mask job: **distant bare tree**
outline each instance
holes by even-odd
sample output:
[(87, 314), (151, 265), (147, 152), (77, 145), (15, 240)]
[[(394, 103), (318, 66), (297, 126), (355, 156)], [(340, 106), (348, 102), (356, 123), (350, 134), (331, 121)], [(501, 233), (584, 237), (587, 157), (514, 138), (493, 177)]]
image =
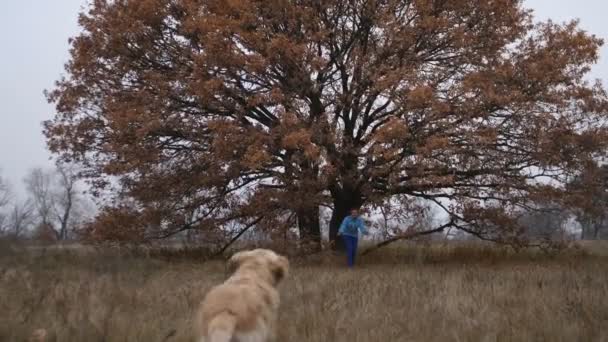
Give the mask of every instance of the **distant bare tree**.
[(565, 225), (568, 219), (568, 212), (562, 208), (556, 206), (546, 205), (539, 205), (539, 208), (524, 213), (520, 218), (520, 224), (525, 230), (524, 234), (531, 239), (555, 240), (564, 238), (565, 234)]
[(61, 165), (57, 167), (58, 181), (58, 186), (56, 196), (56, 210), (57, 220), (59, 223), (59, 240), (65, 240), (68, 238), (68, 234), (71, 216), (74, 208), (77, 194), (76, 191), (76, 173), (73, 167)]
[(38, 168), (32, 169), (25, 179), (26, 188), (32, 200), (38, 220), (38, 225), (39, 229), (47, 230), (53, 231), (57, 240), (66, 240), (76, 224), (78, 220), (77, 213), (82, 214), (78, 212), (79, 193), (77, 187), (76, 169), (71, 165), (57, 165), (57, 170), (49, 171)]
[(34, 206), (30, 199), (22, 202), (15, 202), (6, 216), (4, 234), (9, 237), (16, 239), (23, 237), (32, 227), (34, 222)]
[(593, 163), (586, 166), (585, 170), (568, 184), (568, 190), (574, 194), (573, 199), (574, 203), (573, 207), (575, 216), (581, 227), (581, 239), (590, 239), (594, 240), (608, 238), (608, 165), (601, 165)]
[(5, 178), (0, 177), (0, 208), (2, 208), (8, 204), (10, 200), (11, 194), (10, 186), (9, 186), (8, 182), (3, 179)]
[(5, 179), (0, 176), (0, 232), (4, 232), (7, 218), (6, 208), (10, 202), (11, 196), (11, 191), (10, 187), (8, 183)]
[[(52, 173), (46, 171), (41, 168), (35, 168), (30, 170), (30, 171), (24, 180), (26, 186), (26, 190), (33, 201), (38, 222), (38, 227), (42, 227), (45, 229), (50, 229), (56, 232), (53, 222), (53, 202), (54, 198), (52, 189), (53, 177)], [(60, 238), (58, 234), (56, 238)]]

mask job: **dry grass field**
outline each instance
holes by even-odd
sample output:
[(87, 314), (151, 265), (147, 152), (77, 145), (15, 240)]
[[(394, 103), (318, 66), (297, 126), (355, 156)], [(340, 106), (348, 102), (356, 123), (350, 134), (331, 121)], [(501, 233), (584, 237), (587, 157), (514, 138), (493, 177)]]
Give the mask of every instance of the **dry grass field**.
[[(342, 257), (323, 255), (293, 261), (292, 273), (280, 289), (283, 297), (279, 341), (303, 341), (316, 342), (341, 341), (608, 341), (608, 257), (602, 255), (603, 247), (570, 249), (558, 255), (546, 255), (537, 251), (513, 252), (507, 249), (487, 246), (450, 244), (417, 247), (408, 245), (387, 248), (361, 258), (359, 267), (353, 270), (344, 269)], [(221, 260), (204, 262), (185, 258), (162, 259), (112, 250), (94, 251), (37, 249), (29, 252), (0, 245), (0, 341), (25, 341), (34, 329), (45, 328), (54, 341), (191, 341), (190, 320), (205, 291), (226, 277), (224, 265)]]

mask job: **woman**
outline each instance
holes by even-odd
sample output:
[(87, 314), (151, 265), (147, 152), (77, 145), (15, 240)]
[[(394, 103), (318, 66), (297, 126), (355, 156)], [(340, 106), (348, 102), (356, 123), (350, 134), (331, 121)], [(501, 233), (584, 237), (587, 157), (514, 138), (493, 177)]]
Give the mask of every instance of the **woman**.
[(352, 268), (354, 265), (355, 258), (357, 250), (358, 240), (358, 233), (360, 232), (364, 235), (368, 235), (368, 231), (365, 227), (364, 222), (359, 216), (358, 209), (354, 208), (350, 210), (350, 215), (344, 218), (339, 228), (338, 235), (342, 236), (346, 249), (347, 255), (347, 259), (348, 267)]

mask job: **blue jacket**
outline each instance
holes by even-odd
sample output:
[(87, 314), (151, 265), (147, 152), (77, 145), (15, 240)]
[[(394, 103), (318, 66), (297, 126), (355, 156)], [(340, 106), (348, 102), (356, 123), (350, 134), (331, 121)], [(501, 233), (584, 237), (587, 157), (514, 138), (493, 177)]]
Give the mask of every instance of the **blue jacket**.
[(360, 217), (354, 218), (350, 216), (345, 217), (340, 226), (338, 233), (342, 235), (346, 235), (354, 237), (358, 237), (359, 230), (362, 234), (366, 235), (369, 233), (365, 227), (364, 222)]

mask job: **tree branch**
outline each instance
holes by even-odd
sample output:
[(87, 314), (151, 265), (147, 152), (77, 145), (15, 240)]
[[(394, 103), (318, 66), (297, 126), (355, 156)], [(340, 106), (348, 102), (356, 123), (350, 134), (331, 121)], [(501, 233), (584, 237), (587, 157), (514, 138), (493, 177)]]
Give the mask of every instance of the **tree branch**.
[(365, 250), (361, 255), (366, 255), (380, 248), (388, 245), (392, 243), (400, 240), (411, 239), (416, 237), (428, 235), (440, 232), (451, 226), (455, 226), (453, 221), (449, 221), (449, 222), (443, 225), (436, 228), (430, 230), (406, 233), (398, 235), (377, 244), (376, 245)]
[(252, 227), (258, 223), (263, 219), (263, 215), (249, 224), (245, 227), (237, 234), (226, 244), (219, 250), (215, 253), (215, 257), (222, 254), (235, 242), (247, 231)]

